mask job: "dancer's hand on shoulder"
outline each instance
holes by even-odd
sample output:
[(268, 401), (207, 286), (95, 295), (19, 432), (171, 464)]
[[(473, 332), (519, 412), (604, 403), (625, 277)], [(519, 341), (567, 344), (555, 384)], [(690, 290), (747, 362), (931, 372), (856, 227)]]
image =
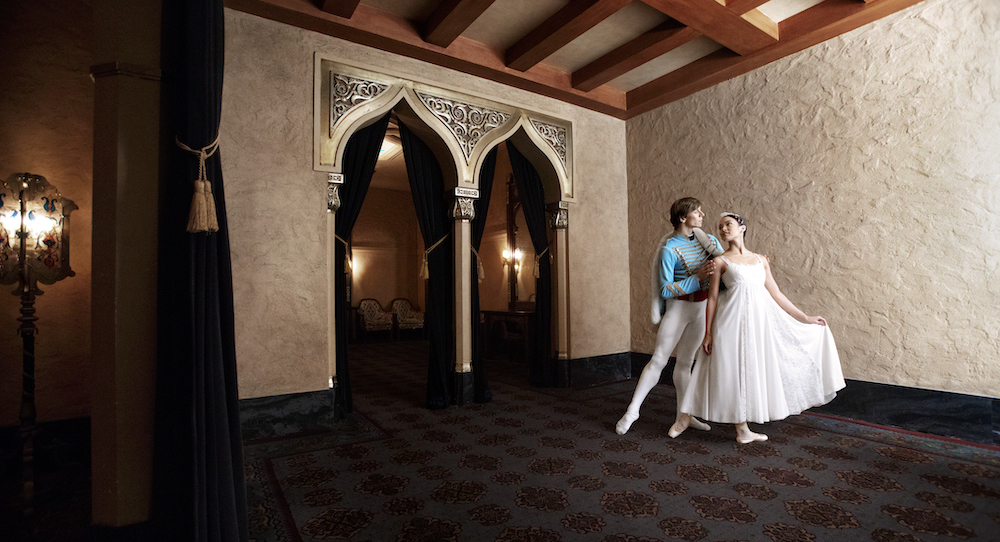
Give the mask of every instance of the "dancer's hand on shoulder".
[(826, 326), (827, 324), (826, 320), (821, 316), (807, 316), (805, 323)]
[(707, 332), (703, 340), (702, 347), (703, 351), (710, 356), (712, 352), (713, 340), (713, 335)]

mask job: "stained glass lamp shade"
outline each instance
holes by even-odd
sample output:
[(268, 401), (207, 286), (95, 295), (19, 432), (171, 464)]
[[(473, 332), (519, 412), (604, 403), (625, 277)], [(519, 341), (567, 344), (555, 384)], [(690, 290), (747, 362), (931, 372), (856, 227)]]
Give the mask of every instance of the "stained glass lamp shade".
[(70, 200), (65, 198), (42, 176), (21, 173), (12, 175), (0, 185), (0, 284), (11, 284), (35, 281), (45, 284), (52, 284), (65, 277), (74, 275), (69, 264), (69, 214), (78, 207)]

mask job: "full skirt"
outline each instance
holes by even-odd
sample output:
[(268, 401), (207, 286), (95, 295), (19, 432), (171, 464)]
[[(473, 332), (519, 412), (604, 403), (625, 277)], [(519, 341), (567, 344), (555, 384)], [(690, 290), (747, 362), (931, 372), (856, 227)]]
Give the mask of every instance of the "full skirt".
[(830, 401), (845, 384), (834, 339), (828, 326), (801, 323), (782, 310), (762, 285), (741, 284), (721, 293), (713, 329), (713, 354), (708, 356), (701, 349), (687, 389), (679, 404), (680, 411), (708, 420), (721, 423), (764, 422), (779, 420)]

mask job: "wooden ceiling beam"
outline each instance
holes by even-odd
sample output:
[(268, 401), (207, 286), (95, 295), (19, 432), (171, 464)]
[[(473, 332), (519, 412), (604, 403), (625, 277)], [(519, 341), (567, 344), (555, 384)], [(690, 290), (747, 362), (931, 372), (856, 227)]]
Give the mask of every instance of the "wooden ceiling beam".
[(424, 39), (429, 43), (442, 47), (447, 47), (460, 35), (493, 4), (496, 0), (445, 0), (437, 7), (424, 24)]
[(351, 20), (340, 18), (320, 10), (309, 0), (224, 0), (225, 7), (289, 25), (465, 73), (559, 100), (618, 118), (625, 118), (625, 93), (608, 87), (601, 87), (587, 93), (572, 88), (570, 74), (542, 63), (527, 73), (508, 68), (504, 63), (503, 53), (476, 42), (460, 36), (446, 49), (425, 42), (413, 22), (360, 4)]
[(639, 36), (573, 73), (572, 84), (574, 88), (584, 91), (590, 91), (641, 65), (701, 36), (698, 31), (674, 21), (669, 21)]
[(524, 72), (531, 68), (593, 27), (632, 1), (633, 0), (574, 0), (568, 4), (508, 49), (505, 54), (506, 65), (512, 69)]
[(768, 2), (770, 0), (717, 0), (735, 13), (741, 15), (755, 9)]
[[(507, 67), (506, 53), (459, 36), (446, 49), (424, 41), (418, 23), (361, 4), (356, 6), (350, 20), (321, 10), (315, 5), (322, 0), (224, 0), (226, 7), (297, 27), (480, 77), (623, 119), (628, 119), (822, 42), (918, 3), (923, 0), (828, 0), (777, 24), (782, 38), (779, 42), (742, 57), (729, 49), (723, 49), (626, 93), (600, 83), (589, 92), (574, 87), (574, 75), (540, 62), (526, 72)], [(580, 73), (575, 76), (585, 86), (593, 85), (592, 77), (605, 77), (621, 68), (614, 62), (595, 67), (595, 75)], [(637, 63), (650, 54), (636, 43), (633, 55), (623, 51), (618, 63)], [(727, 0), (744, 8), (760, 0)], [(666, 46), (661, 42), (652, 39), (644, 45), (652, 48)], [(599, 2), (583, 0), (589, 7)], [(671, 0), (681, 2), (695, 2), (699, 0)], [(681, 39), (679, 32), (669, 39)]]
[(879, 0), (870, 4), (855, 0), (827, 0), (779, 23), (782, 40), (776, 44), (746, 56), (740, 56), (724, 49), (707, 56), (626, 93), (628, 118), (651, 110), (747, 72), (877, 20), (918, 3), (923, 0)]
[(316, 5), (323, 11), (343, 18), (350, 19), (353, 15), (361, 0), (313, 0)]
[[(765, 16), (758, 11), (756, 15), (738, 14), (714, 0), (641, 0), (646, 4), (711, 38), (724, 46), (741, 55), (748, 55), (778, 42), (775, 26), (762, 23)], [(749, 14), (757, 10), (751, 10)]]

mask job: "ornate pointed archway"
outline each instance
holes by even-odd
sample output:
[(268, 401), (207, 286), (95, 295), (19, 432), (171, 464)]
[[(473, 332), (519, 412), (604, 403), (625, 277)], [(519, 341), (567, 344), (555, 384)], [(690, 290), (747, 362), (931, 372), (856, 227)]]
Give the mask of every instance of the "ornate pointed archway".
[[(351, 135), (374, 122), (398, 106), (414, 117), (414, 124), (432, 132), (430, 139), (440, 143), (434, 149), (442, 168), (453, 204), (455, 351), (455, 368), (459, 405), (467, 401), (465, 381), (471, 389), (473, 319), (471, 298), (473, 261), (471, 221), (475, 216), (475, 203), (479, 196), (480, 173), (489, 153), (501, 142), (509, 139), (516, 144), (537, 171), (542, 184), (553, 239), (550, 254), (554, 264), (553, 279), (552, 350), (561, 366), (555, 371), (567, 375), (565, 364), (569, 358), (568, 257), (566, 241), (569, 207), (573, 200), (572, 123), (521, 108), (466, 95), (338, 63), (317, 54), (315, 60), (314, 115), (314, 170), (327, 173), (328, 231), (333, 232), (341, 185), (345, 182), (343, 171), (344, 152)], [(336, 336), (335, 306), (341, 296), (331, 275), (328, 291), (328, 359), (332, 383), (336, 378)], [(334, 254), (336, 239), (331, 232), (328, 241), (328, 254)], [(565, 379), (558, 384), (569, 385)]]

